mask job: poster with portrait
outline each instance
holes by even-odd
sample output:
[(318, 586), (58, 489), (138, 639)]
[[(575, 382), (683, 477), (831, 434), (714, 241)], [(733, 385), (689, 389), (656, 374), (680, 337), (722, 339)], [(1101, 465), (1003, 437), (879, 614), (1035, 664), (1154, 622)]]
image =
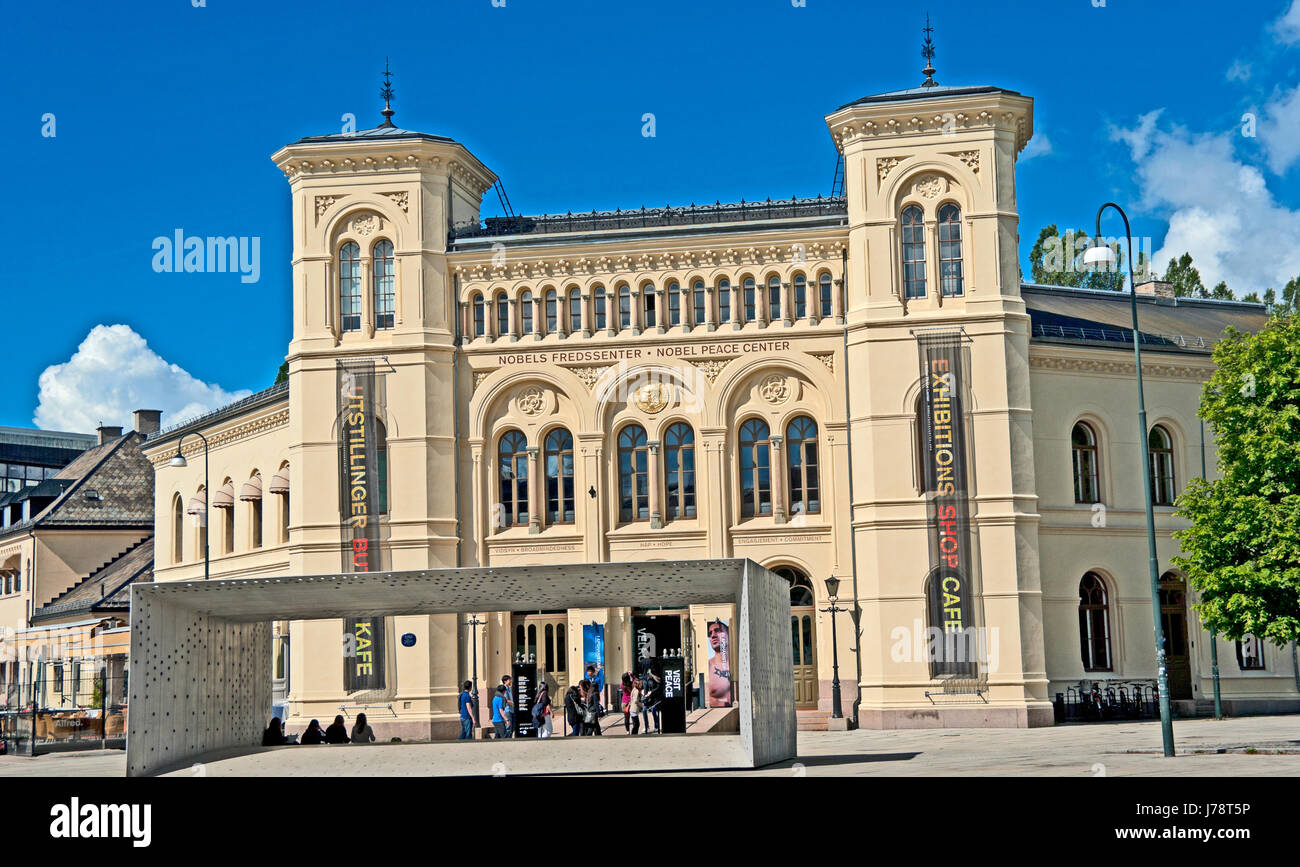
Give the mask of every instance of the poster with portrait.
[(604, 688), (604, 624), (592, 623), (583, 625), (583, 678), (587, 678), (586, 672), (589, 665), (596, 665), (596, 674), (593, 684), (598, 691)]
[(733, 702), (733, 682), (730, 655), (730, 636), (729, 623), (721, 618), (707, 622), (708, 651), (706, 677), (708, 693), (708, 707), (721, 708), (731, 707)]

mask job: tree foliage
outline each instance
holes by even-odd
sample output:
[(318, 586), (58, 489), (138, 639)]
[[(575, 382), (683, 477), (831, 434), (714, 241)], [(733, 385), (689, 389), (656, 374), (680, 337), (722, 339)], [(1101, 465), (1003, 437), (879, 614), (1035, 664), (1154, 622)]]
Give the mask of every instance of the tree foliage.
[[(1099, 289), (1119, 291), (1126, 287), (1126, 271), (1117, 265), (1113, 270), (1099, 270), (1086, 267), (1082, 261), (1083, 254), (1092, 244), (1092, 236), (1080, 229), (1067, 230), (1063, 237), (1057, 226), (1053, 224), (1042, 229), (1030, 253), (1031, 281), (1038, 284)], [(1141, 256), (1135, 270), (1142, 272)], [(1112, 248), (1119, 254), (1120, 246), (1113, 243)]]
[(1184, 554), (1173, 559), (1202, 596), (1197, 608), (1207, 628), (1233, 640), (1249, 634), (1278, 643), (1300, 639), (1300, 316), (1275, 316), (1261, 332), (1250, 336), (1230, 328), (1212, 352), (1217, 367), (1205, 389), (1199, 414), (1213, 429), (1220, 478), (1210, 482), (1193, 478), (1177, 503), (1178, 513), (1192, 523), (1189, 528), (1175, 533)]

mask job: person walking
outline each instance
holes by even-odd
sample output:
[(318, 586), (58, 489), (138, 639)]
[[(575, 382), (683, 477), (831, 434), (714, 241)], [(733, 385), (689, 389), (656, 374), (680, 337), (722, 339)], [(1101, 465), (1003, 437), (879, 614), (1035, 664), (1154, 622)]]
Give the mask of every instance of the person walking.
[(583, 698), (583, 691), (588, 683), (585, 679), (576, 684), (571, 685), (567, 691), (564, 699), (565, 715), (569, 736), (580, 736), (583, 732), (583, 716), (586, 710)]
[(499, 684), (496, 689), (492, 702), (492, 714), (491, 719), (494, 729), (495, 737), (499, 739), (508, 738), (508, 721), (506, 715), (507, 690), (504, 684)]
[(512, 738), (516, 736), (517, 730), (517, 722), (515, 718), (515, 704), (513, 700), (512, 685), (512, 679), (510, 675), (504, 675), (501, 680), (502, 685), (505, 689), (505, 699), (504, 714), (507, 725), (507, 732), (506, 737)]
[(326, 729), (325, 736), (325, 743), (330, 744), (348, 744), (350, 740), (343, 715), (336, 715), (333, 724)]
[(630, 706), (632, 687), (632, 676), (630, 672), (624, 672), (621, 678), (621, 708), (623, 715), (625, 728), (625, 732), (631, 731), (630, 714)]
[(600, 688), (594, 683), (590, 683), (585, 699), (586, 709), (584, 716), (584, 734), (598, 736), (602, 735), (600, 720), (604, 712), (604, 708), (601, 702)]
[(640, 731), (640, 717), (643, 707), (643, 701), (642, 682), (639, 677), (634, 677), (632, 680), (630, 697), (629, 702), (629, 712), (631, 720), (631, 735), (637, 735)]
[(471, 739), (473, 734), (474, 717), (473, 713), (472, 682), (467, 680), (463, 683), (461, 692), (458, 700), (461, 729), (458, 739)]
[(376, 738), (372, 728), (368, 724), (366, 715), (363, 713), (359, 713), (355, 724), (352, 730), (350, 739), (352, 744), (366, 744), (375, 742)]
[(538, 734), (537, 738), (550, 738), (552, 733), (552, 711), (548, 688), (546, 683), (543, 679), (539, 685), (539, 689), (532, 710), (533, 721)]
[(324, 743), (324, 733), (317, 719), (312, 719), (309, 724), (301, 739), (301, 744), (306, 745), (316, 745)]

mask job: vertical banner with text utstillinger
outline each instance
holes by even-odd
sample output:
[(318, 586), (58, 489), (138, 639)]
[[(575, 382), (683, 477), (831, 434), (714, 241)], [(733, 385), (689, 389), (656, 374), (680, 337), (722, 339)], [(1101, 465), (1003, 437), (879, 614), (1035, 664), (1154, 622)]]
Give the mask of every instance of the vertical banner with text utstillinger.
[(975, 617), (978, 584), (969, 514), (966, 415), (968, 382), (962, 331), (944, 330), (918, 334), (923, 425), (922, 438), (925, 492), (928, 503), (929, 572), (926, 587), (930, 640), (928, 644), (932, 676), (976, 677), (980, 645)]
[[(379, 538), (380, 498), (380, 479), (377, 415), (382, 404), (382, 380), (376, 371), (374, 360), (337, 361), (340, 505), (343, 572), (366, 572), (383, 570)], [(385, 622), (383, 617), (360, 617), (345, 619), (345, 690), (351, 692), (385, 689)]]

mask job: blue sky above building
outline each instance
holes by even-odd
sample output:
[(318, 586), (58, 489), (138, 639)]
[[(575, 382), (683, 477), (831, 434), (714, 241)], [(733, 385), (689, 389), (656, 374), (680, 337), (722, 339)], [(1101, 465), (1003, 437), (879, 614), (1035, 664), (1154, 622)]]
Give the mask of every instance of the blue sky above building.
[[(287, 183), (268, 157), (301, 136), (338, 132), (350, 112), (361, 129), (378, 123), (385, 56), (393, 68), (397, 125), (456, 138), (499, 174), (519, 214), (824, 195), (830, 192), (836, 156), (823, 116), (862, 95), (919, 85), (925, 8), (838, 0), (731, 0), (695, 4), (465, 0), (366, 7), (324, 0), (305, 6), (217, 0), (135, 4), (25, 4), (7, 12), (10, 38), (0, 64), (9, 87), (0, 120), (11, 170), (0, 226), (7, 243), (7, 378), (0, 399), (0, 424), (86, 429), (98, 422), (130, 425), (129, 409), (152, 403), (172, 419), (271, 385), (290, 336), (290, 203)], [(1224, 279), (1239, 297), (1300, 275), (1300, 2), (1263, 0), (1233, 7), (1208, 0), (1168, 3), (1062, 0), (984, 3), (932, 0), (939, 83), (999, 85), (1034, 97), (1037, 134), (1018, 169), (1022, 266), (1042, 225), (1089, 228), (1102, 200), (1125, 203), (1162, 270), (1170, 253), (1192, 252), (1209, 285)], [(239, 273), (156, 273), (154, 240), (177, 232), (258, 239), (259, 279), (245, 283)], [(645, 113), (654, 114), (655, 137), (642, 135)], [(489, 192), (484, 215), (500, 212)]]

